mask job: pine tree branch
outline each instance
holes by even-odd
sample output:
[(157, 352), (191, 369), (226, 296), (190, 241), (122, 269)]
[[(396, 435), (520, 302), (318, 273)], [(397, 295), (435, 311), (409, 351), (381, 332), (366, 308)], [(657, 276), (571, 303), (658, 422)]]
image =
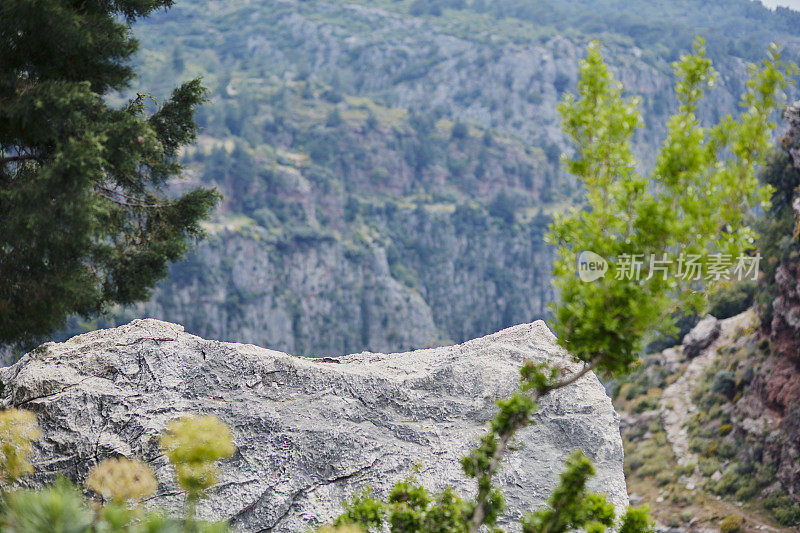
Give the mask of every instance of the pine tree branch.
[(596, 368), (606, 357), (602, 356), (587, 364), (585, 361), (582, 369), (565, 380), (558, 382), (547, 388), (541, 396), (549, 392), (569, 385), (575, 382)]
[(95, 189), (100, 196), (122, 207), (128, 207), (152, 209), (162, 209), (167, 207), (171, 204), (164, 202), (151, 204), (143, 203), (137, 198), (98, 184), (96, 184)]

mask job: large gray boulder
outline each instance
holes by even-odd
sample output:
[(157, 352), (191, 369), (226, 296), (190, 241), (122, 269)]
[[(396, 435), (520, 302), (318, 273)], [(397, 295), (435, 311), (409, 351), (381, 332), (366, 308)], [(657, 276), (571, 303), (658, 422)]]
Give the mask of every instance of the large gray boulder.
[[(340, 511), (340, 502), (366, 484), (382, 494), (419, 464), (419, 479), (432, 490), (452, 485), (469, 494), (474, 485), (461, 474), (459, 460), (482, 433), (495, 412), (495, 400), (507, 396), (516, 386), (522, 360), (546, 361), (572, 372), (580, 367), (568, 360), (543, 322), (524, 324), (464, 344), (397, 354), (364, 353), (335, 358), (307, 359), (248, 345), (210, 341), (185, 333), (179, 325), (149, 319), (78, 336), (59, 344), (49, 343), (23, 357), (17, 364), (0, 370), (3, 406), (25, 408), (37, 413), (43, 432), (33, 457), (35, 472), (31, 482), (38, 485), (61, 473), (81, 483), (91, 467), (104, 457), (119, 455), (142, 458), (154, 467), (161, 489), (147, 504), (176, 508), (183, 504), (169, 465), (158, 449), (158, 439), (167, 421), (185, 413), (214, 413), (232, 427), (239, 452), (222, 464), (221, 481), (198, 511), (206, 518), (227, 518), (242, 531), (304, 531), (307, 525), (327, 521)], [(620, 511), (627, 503), (618, 417), (597, 378), (592, 373), (541, 400), (537, 423), (519, 434), (520, 448), (509, 455), (500, 477), (510, 508), (505, 522), (515, 521), (527, 511), (542, 506), (557, 481), (566, 457), (579, 447), (595, 462), (597, 473), (590, 486), (607, 494)]]

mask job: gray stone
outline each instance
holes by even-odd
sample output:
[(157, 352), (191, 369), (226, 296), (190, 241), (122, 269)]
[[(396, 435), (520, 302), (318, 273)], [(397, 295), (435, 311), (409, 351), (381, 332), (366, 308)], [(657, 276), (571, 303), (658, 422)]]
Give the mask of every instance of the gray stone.
[(706, 315), (683, 339), (683, 352), (686, 357), (690, 359), (694, 358), (713, 343), (719, 336), (721, 327), (718, 319), (710, 315)]
[[(228, 518), (241, 531), (302, 531), (309, 525), (327, 521), (340, 512), (340, 502), (367, 484), (381, 495), (419, 464), (419, 479), (432, 490), (452, 485), (469, 494), (474, 484), (461, 473), (459, 461), (482, 433), (495, 412), (494, 400), (507, 396), (518, 384), (518, 370), (524, 359), (547, 361), (573, 373), (580, 367), (568, 360), (543, 322), (521, 325), (459, 345), (397, 354), (364, 353), (336, 358), (308, 359), (247, 345), (204, 340), (184, 332), (182, 326), (150, 319), (78, 336), (60, 344), (49, 343), (28, 354), (14, 366), (0, 369), (3, 405), (29, 409), (37, 414), (44, 432), (33, 455), (35, 473), (30, 482), (38, 486), (60, 473), (82, 483), (89, 468), (105, 457), (119, 455), (142, 458), (154, 467), (161, 489), (148, 505), (179, 508), (184, 501), (174, 482), (172, 469), (158, 449), (158, 438), (168, 421), (184, 413), (214, 413), (232, 427), (239, 452), (221, 464), (221, 480), (198, 510), (205, 518)], [(542, 399), (536, 424), (519, 433), (520, 448), (510, 453), (499, 477), (510, 507), (504, 522), (515, 522), (524, 512), (542, 506), (552, 489), (568, 455), (579, 447), (594, 461), (598, 473), (590, 487), (606, 493), (620, 512), (627, 504), (618, 418), (598, 379), (591, 373), (569, 386)]]

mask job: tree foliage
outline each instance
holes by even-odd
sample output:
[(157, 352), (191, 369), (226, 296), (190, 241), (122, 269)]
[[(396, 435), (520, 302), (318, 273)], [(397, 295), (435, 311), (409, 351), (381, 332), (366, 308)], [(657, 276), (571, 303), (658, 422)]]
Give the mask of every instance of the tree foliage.
[(181, 258), (187, 249), (189, 239), (202, 235), (199, 223), (218, 201), (216, 191), (195, 189), (175, 197), (165, 191), (166, 182), (180, 172), (179, 150), (196, 137), (194, 110), (204, 100), (205, 90), (197, 78), (177, 87), (170, 98), (149, 111), (147, 97), (141, 93), (119, 108), (109, 105), (109, 96), (128, 87), (135, 74), (128, 62), (138, 45), (131, 35), (130, 23), (170, 4), (172, 0), (119, 0), (112, 2), (10, 0), (0, 3), (0, 165), (0, 341), (8, 343), (33, 340), (61, 325), (69, 314), (92, 315), (112, 303), (128, 304), (147, 298), (154, 282), (166, 275), (168, 263)]
[[(761, 49), (768, 43), (778, 39), (782, 40), (793, 34), (800, 20), (800, 13), (782, 6), (773, 11), (760, 3), (747, 0), (731, 0), (723, 2), (711, 2), (700, 0), (689, 0), (678, 3), (668, 0), (654, 0), (645, 3), (635, 0), (578, 0), (568, 3), (551, 0), (476, 0), (469, 3), (452, 2), (447, 7), (455, 9), (467, 9), (490, 14), (498, 19), (513, 18), (534, 22), (540, 27), (551, 26), (561, 32), (580, 30), (583, 34), (607, 37), (610, 33), (626, 37), (630, 42), (644, 51), (645, 57), (665, 57), (669, 60), (677, 59), (699, 32), (708, 40), (712, 57), (722, 59), (727, 55), (734, 55), (749, 60), (756, 60)], [(437, 14), (427, 10), (417, 14)]]
[[(683, 314), (696, 314), (706, 305), (703, 287), (713, 285), (715, 280), (680, 275), (680, 257), (696, 257), (707, 263), (715, 253), (735, 260), (753, 246), (754, 232), (746, 223), (746, 216), (751, 207), (769, 205), (770, 187), (761, 187), (755, 171), (768, 152), (774, 124), (769, 118), (786, 83), (787, 68), (773, 46), (760, 66), (753, 66), (741, 104), (740, 116), (727, 115), (711, 127), (702, 127), (696, 113), (705, 91), (714, 85), (716, 76), (701, 40), (697, 41), (694, 52), (674, 64), (679, 111), (667, 123), (668, 132), (651, 175), (643, 175), (631, 149), (631, 138), (641, 123), (637, 99), (624, 96), (621, 84), (613, 80), (596, 44), (590, 46), (587, 58), (581, 62), (578, 97), (567, 96), (560, 109), (566, 133), (572, 139), (577, 151), (565, 164), (586, 188), (586, 205), (555, 216), (548, 239), (559, 247), (554, 270), (554, 284), (561, 300), (553, 307), (556, 331), (560, 343), (580, 359), (606, 372), (623, 373), (632, 368), (644, 341), (652, 331), (673, 332), (676, 306)], [(594, 282), (584, 282), (576, 276), (576, 256), (582, 251), (591, 251), (610, 261), (608, 274)], [(622, 257), (641, 259), (639, 277), (623, 271)], [(666, 271), (660, 271), (652, 260), (667, 260)]]

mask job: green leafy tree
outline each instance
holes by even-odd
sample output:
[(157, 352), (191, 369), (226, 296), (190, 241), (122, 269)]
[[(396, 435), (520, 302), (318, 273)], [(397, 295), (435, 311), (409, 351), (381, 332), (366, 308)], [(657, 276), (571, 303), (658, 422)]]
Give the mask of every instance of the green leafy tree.
[[(568, 170), (582, 182), (586, 192), (586, 204), (554, 217), (547, 240), (559, 246), (553, 279), (561, 300), (553, 307), (559, 341), (583, 366), (565, 379), (560, 370), (527, 362), (522, 366), (520, 387), (511, 397), (498, 402), (498, 412), (476, 447), (461, 461), (465, 475), (477, 481), (476, 497), (465, 503), (449, 489), (434, 496), (409, 479), (398, 483), (385, 503), (365, 491), (347, 503), (336, 524), (353, 524), (375, 532), (388, 524), (393, 532), (494, 530), (505, 507), (504, 496), (493, 479), (516, 432), (530, 424), (539, 399), (553, 390), (570, 385), (594, 369), (613, 375), (626, 374), (636, 365), (638, 352), (652, 329), (671, 330), (676, 308), (696, 314), (705, 306), (701, 283), (673, 276), (650, 276), (646, 266), (641, 278), (616, 275), (617, 266), (613, 261), (606, 276), (589, 283), (577, 277), (577, 253), (588, 250), (607, 258), (638, 255), (646, 257), (681, 252), (700, 256), (719, 251), (735, 257), (752, 246), (754, 232), (744, 224), (746, 212), (756, 203), (768, 204), (770, 188), (760, 186), (754, 172), (768, 150), (773, 126), (769, 118), (785, 85), (786, 67), (773, 47), (760, 67), (753, 66), (739, 117), (727, 116), (710, 129), (701, 126), (695, 114), (705, 90), (714, 84), (715, 75), (702, 42), (698, 40), (694, 52), (674, 64), (680, 110), (668, 122), (668, 135), (651, 176), (642, 175), (631, 148), (631, 138), (642, 122), (637, 98), (626, 98), (604, 63), (597, 43), (590, 45), (586, 58), (581, 63), (577, 97), (566, 95), (559, 109), (564, 129), (575, 145), (575, 155), (565, 160)], [(616, 526), (625, 533), (653, 531), (647, 509), (630, 508), (618, 521), (614, 509), (603, 496), (586, 490), (586, 482), (594, 473), (592, 464), (578, 451), (570, 458), (546, 508), (527, 515), (522, 523), (524, 533), (554, 533), (582, 529), (594, 533)]]
[(91, 315), (114, 303), (127, 304), (146, 299), (154, 282), (166, 275), (169, 262), (180, 259), (187, 250), (189, 240), (202, 234), (199, 224), (219, 199), (216, 191), (195, 189), (176, 197), (163, 190), (168, 180), (179, 173), (178, 152), (197, 135), (193, 112), (204, 99), (205, 90), (198, 79), (182, 84), (167, 101), (148, 111), (148, 99), (141, 93), (119, 108), (109, 104), (110, 96), (128, 88), (134, 74), (129, 62), (137, 47), (130, 25), (139, 18), (172, 5), (172, 0), (117, 0), (113, 2), (76, 2), (72, 0), (5, 0), (0, 3), (0, 211), (0, 342), (10, 343), (32, 341), (60, 326), (70, 314)]
[[(714, 284), (712, 279), (683, 276), (678, 271), (680, 257), (698, 256), (709, 263), (715, 253), (734, 261), (753, 246), (755, 232), (745, 223), (747, 214), (755, 205), (768, 206), (771, 188), (760, 186), (756, 171), (769, 151), (774, 124), (769, 118), (786, 83), (787, 68), (774, 46), (760, 66), (753, 66), (741, 103), (742, 113), (737, 117), (728, 115), (711, 127), (702, 127), (696, 113), (705, 91), (714, 85), (717, 76), (699, 39), (694, 52), (674, 64), (679, 111), (667, 123), (668, 133), (650, 176), (642, 175), (631, 148), (631, 138), (642, 122), (636, 98), (627, 98), (606, 67), (596, 44), (590, 47), (587, 58), (581, 62), (578, 97), (567, 96), (560, 107), (564, 128), (576, 147), (575, 155), (565, 163), (586, 188), (586, 205), (555, 216), (548, 239), (559, 246), (553, 280), (561, 301), (553, 307), (558, 342), (590, 367), (613, 373), (624, 373), (631, 369), (645, 340), (652, 331), (673, 332), (676, 306), (683, 314), (698, 314), (706, 305), (704, 288)], [(576, 274), (576, 257), (581, 250), (594, 252), (610, 261), (608, 274), (594, 282), (583, 282)], [(620, 258), (642, 258), (640, 276), (631, 276), (631, 269)], [(653, 269), (649, 258), (672, 260), (666, 272)]]

